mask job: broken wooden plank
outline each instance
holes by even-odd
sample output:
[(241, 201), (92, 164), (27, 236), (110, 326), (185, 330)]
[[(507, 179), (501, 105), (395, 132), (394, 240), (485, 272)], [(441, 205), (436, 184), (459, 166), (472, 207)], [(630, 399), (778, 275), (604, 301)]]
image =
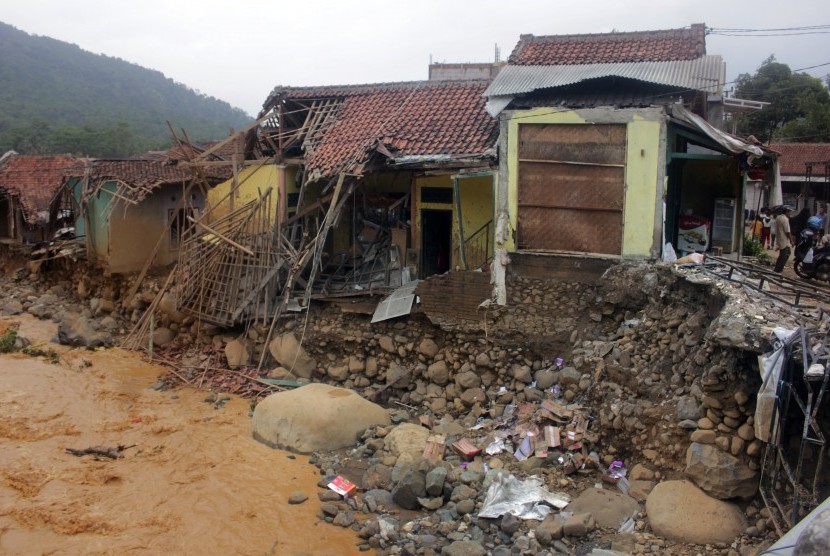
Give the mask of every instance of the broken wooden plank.
[(198, 221), (191, 217), (187, 215), (187, 219), (191, 222), (201, 227), (218, 238), (233, 246), (251, 256), (255, 256), (254, 252), (238, 243), (225, 236), (219, 232), (213, 229), (200, 221)]

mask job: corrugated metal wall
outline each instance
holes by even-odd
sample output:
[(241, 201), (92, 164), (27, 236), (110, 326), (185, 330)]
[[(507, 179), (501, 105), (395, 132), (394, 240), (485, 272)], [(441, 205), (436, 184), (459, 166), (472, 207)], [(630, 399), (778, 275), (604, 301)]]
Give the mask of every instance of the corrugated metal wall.
[(621, 124), (585, 125), (554, 124), (528, 124), (519, 126), (518, 221), (518, 237), (519, 249), (545, 251), (579, 252), (620, 255), (622, 248), (622, 235), (625, 180), (626, 126)]

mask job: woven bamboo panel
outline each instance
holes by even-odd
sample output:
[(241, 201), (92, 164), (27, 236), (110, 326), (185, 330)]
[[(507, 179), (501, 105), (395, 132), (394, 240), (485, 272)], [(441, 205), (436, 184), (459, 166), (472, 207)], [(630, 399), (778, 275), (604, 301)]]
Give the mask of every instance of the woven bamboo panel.
[(626, 126), (618, 124), (601, 125), (531, 124), (520, 126), (519, 143), (519, 159), (552, 160), (607, 164), (625, 164)]
[(520, 249), (530, 250), (580, 252), (619, 255), (621, 250), (622, 213), (603, 212), (529, 207), (520, 207), (518, 235)]
[(520, 249), (598, 253), (620, 255), (622, 248), (622, 238), (625, 174), (623, 165), (625, 161), (625, 125), (620, 125), (520, 125), (518, 240)]
[(559, 206), (580, 207), (599, 209), (621, 210), (623, 206), (624, 169), (612, 167), (568, 166), (524, 162), (520, 164), (519, 181), (519, 205)]

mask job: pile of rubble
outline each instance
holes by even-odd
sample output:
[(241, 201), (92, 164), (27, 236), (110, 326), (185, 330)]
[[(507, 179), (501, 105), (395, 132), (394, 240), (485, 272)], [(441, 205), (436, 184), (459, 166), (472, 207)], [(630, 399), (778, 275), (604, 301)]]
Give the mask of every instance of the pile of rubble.
[[(324, 519), (359, 531), (363, 545), (386, 553), (505, 554), (513, 552), (616, 550), (633, 553), (743, 553), (772, 535), (769, 516), (756, 499), (759, 461), (764, 445), (757, 437), (755, 395), (760, 384), (756, 357), (767, 350), (771, 325), (794, 326), (795, 317), (774, 303), (753, 299), (741, 287), (663, 265), (621, 264), (611, 268), (599, 285), (510, 277), (511, 304), (486, 334), (476, 327), (437, 327), (422, 315), (370, 325), (366, 317), (315, 305), (307, 312), (276, 323), (275, 338), (265, 346), (266, 331), (257, 326), (225, 331), (196, 321), (176, 309), (173, 295), (161, 301), (152, 340), (158, 354), (175, 369), (167, 380), (260, 398), (271, 392), (311, 382), (324, 382), (354, 391), (388, 408), (394, 424), (372, 427), (363, 434), (356, 449), (317, 454), (313, 460), (320, 466)], [(58, 320), (77, 314), (112, 334), (137, 321), (161, 288), (159, 279), (131, 297), (128, 284), (96, 283), (85, 277), (53, 286), (44, 299), (27, 283), (14, 308)], [(732, 540), (695, 536), (704, 526), (676, 514), (666, 525), (646, 513), (679, 493), (696, 504), (718, 503), (719, 526), (731, 522)], [(519, 520), (514, 512), (490, 514), (494, 495), (522, 487), (542, 494), (542, 501), (573, 499), (565, 510)], [(338, 475), (357, 485), (360, 493), (346, 498), (327, 487)], [(608, 495), (583, 512), (580, 499)], [(269, 364), (259, 373), (255, 367), (264, 350)], [(698, 486), (672, 483), (685, 477)], [(616, 509), (611, 518), (604, 517), (603, 508)], [(72, 294), (78, 302), (68, 304), (63, 298)], [(742, 500), (740, 507), (719, 500)]]

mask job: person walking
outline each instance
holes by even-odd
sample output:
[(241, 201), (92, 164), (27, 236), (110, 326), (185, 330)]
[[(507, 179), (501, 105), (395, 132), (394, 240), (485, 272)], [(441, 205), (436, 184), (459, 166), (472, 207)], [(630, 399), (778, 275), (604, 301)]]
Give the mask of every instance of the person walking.
[(761, 208), (762, 227), (760, 241), (765, 250), (772, 247), (771, 238), (771, 228), (773, 220), (768, 207)]
[(794, 242), (793, 236), (790, 229), (790, 217), (794, 214), (794, 209), (790, 206), (784, 205), (774, 220), (773, 226), (775, 237), (775, 248), (780, 251), (774, 268), (775, 273), (782, 273), (785, 265), (790, 256)]

